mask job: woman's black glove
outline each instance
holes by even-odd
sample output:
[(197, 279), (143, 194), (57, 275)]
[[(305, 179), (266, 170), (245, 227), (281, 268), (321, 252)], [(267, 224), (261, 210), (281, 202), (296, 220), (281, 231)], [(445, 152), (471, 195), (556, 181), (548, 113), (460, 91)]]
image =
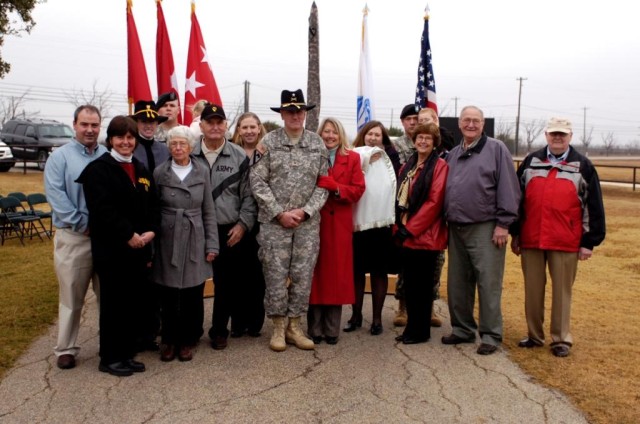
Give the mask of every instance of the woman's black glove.
[(406, 239), (407, 239), (412, 236), (411, 235), (404, 225), (399, 225), (398, 228), (397, 232), (395, 233), (393, 237), (393, 241), (396, 246), (401, 247)]

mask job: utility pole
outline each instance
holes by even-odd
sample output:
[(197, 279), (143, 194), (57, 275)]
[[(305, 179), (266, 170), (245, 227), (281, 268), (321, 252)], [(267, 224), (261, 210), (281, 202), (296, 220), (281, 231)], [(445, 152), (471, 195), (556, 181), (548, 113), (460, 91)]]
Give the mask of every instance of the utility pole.
[(250, 87), (250, 82), (246, 80), (244, 82), (244, 113), (249, 112), (249, 105)]
[(393, 107), (391, 110), (391, 115), (389, 128), (391, 128), (393, 125)]
[(454, 117), (456, 117), (458, 116), (457, 112), (457, 108), (459, 97), (455, 97), (453, 98), (454, 102)]
[(527, 80), (527, 78), (520, 77), (516, 79), (519, 81), (519, 86), (518, 107), (516, 120), (515, 137), (515, 148), (514, 155), (517, 156), (518, 154), (518, 150), (519, 130), (520, 116), (521, 106), (521, 102), (522, 84), (523, 80)]
[(582, 137), (583, 142), (583, 144), (586, 139), (586, 116), (587, 106), (583, 107), (583, 139)]

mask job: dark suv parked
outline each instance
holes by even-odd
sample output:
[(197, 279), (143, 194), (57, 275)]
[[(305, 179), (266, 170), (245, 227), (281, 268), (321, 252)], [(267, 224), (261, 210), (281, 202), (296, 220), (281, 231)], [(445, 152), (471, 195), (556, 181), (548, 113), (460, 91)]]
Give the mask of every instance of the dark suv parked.
[(68, 125), (52, 120), (29, 119), (25, 120), (14, 119), (6, 122), (3, 127), (0, 133), (0, 139), (10, 147), (16, 159), (31, 160), (38, 161), (38, 168), (44, 171), (45, 163), (49, 155), (54, 149), (63, 145), (70, 141), (74, 135), (73, 131)]

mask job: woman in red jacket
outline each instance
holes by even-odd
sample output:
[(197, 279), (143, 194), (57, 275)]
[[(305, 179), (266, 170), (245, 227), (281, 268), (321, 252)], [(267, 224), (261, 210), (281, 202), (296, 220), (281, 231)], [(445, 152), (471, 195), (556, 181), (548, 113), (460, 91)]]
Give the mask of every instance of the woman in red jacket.
[(329, 153), (329, 175), (319, 177), (317, 186), (328, 190), (330, 194), (328, 199), (321, 211), (320, 238), (320, 249), (312, 283), (308, 313), (308, 334), (316, 344), (321, 342), (323, 337), (328, 344), (337, 344), (343, 304), (351, 304), (355, 302), (353, 275), (353, 262), (352, 239), (353, 232), (352, 207), (361, 197), (366, 188), (358, 154), (348, 150), (348, 141), (342, 124), (336, 118), (326, 118), (319, 127), (319, 134), (322, 138)]
[(403, 333), (395, 339), (405, 344), (423, 343), (430, 339), (430, 320), (432, 312), (434, 275), (438, 253), (447, 247), (447, 230), (443, 215), (443, 207), (448, 167), (445, 161), (440, 158), (436, 150), (441, 141), (438, 125), (431, 123), (416, 127), (413, 138), (416, 151), (401, 169), (398, 179), (399, 186), (396, 207), (396, 223), (397, 227), (394, 237), (395, 244), (401, 247), (401, 262), (406, 300), (407, 324)]

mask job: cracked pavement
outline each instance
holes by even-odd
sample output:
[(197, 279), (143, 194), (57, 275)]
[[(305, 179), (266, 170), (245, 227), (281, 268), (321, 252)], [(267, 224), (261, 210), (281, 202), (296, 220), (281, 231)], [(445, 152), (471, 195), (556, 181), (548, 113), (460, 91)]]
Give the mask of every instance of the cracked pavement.
[[(81, 350), (74, 370), (61, 370), (56, 367), (52, 350), (58, 329), (54, 325), (47, 334), (36, 340), (0, 383), (0, 423), (200, 423), (204, 422), (255, 423), (303, 422), (308, 423), (416, 423), (431, 422), (454, 423), (587, 423), (585, 416), (561, 393), (539, 385), (517, 367), (503, 350), (488, 356), (476, 355), (476, 345), (445, 346), (440, 343), (440, 337), (451, 332), (446, 319), (443, 328), (433, 328), (431, 340), (426, 344), (402, 345), (393, 341), (402, 329), (391, 326), (396, 301), (389, 295), (383, 314), (384, 333), (378, 337), (369, 335), (371, 297), (366, 296), (363, 328), (351, 333), (341, 333), (338, 345), (319, 344), (314, 351), (301, 351), (290, 345), (285, 352), (274, 353), (268, 347), (272, 324), (267, 319), (261, 338), (229, 339), (228, 349), (213, 351), (204, 335), (192, 362), (161, 363), (157, 353), (145, 352), (135, 358), (146, 364), (147, 371), (130, 377), (118, 378), (98, 371), (97, 309), (94, 295), (89, 294), (82, 321), (79, 339)], [(212, 299), (205, 299), (205, 335), (210, 321)], [(446, 316), (446, 306), (440, 299), (435, 305), (441, 316)], [(343, 324), (350, 314), (350, 306), (343, 309)]]

